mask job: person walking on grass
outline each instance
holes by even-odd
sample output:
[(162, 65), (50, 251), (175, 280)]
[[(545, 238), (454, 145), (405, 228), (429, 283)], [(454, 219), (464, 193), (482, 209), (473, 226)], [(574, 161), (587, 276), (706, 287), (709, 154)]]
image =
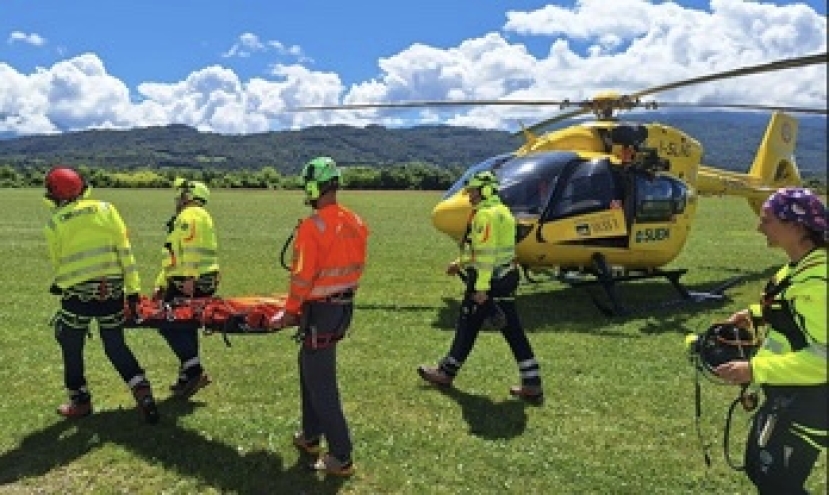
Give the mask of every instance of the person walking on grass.
[(759, 385), (766, 399), (753, 418), (745, 450), (745, 473), (761, 494), (807, 494), (804, 486), (821, 452), (829, 446), (829, 388), (827, 380), (827, 243), (829, 236), (826, 207), (817, 196), (805, 188), (782, 188), (770, 196), (761, 209), (758, 229), (766, 238), (769, 246), (784, 250), (789, 260), (767, 284), (760, 303), (732, 315), (728, 321), (742, 328), (752, 328), (766, 332), (762, 348), (749, 361), (730, 361), (715, 368), (715, 372), (726, 381), (739, 386)]
[(57, 413), (67, 418), (81, 418), (93, 413), (92, 398), (85, 375), (84, 348), (92, 320), (96, 320), (106, 356), (130, 389), (145, 421), (152, 424), (157, 423), (160, 417), (149, 380), (124, 338), (125, 303), (129, 304), (133, 314), (137, 314), (140, 289), (140, 280), (124, 222), (114, 205), (105, 201), (89, 199), (91, 188), (76, 170), (66, 167), (54, 167), (45, 176), (46, 200), (51, 209), (51, 216), (44, 230), (50, 259), (56, 274), (49, 292), (60, 297), (60, 310), (53, 316), (55, 336), (61, 348), (64, 370), (64, 382), (70, 400), (57, 408)]
[[(162, 300), (169, 303), (179, 298), (192, 298), (209, 297), (216, 293), (220, 280), (217, 236), (212, 217), (205, 207), (210, 197), (210, 191), (204, 183), (179, 178), (174, 181), (175, 197), (175, 214), (167, 223), (168, 232), (163, 251), (162, 266), (155, 283), (154, 299)], [(160, 325), (159, 331), (180, 362), (178, 377), (170, 388), (174, 396), (185, 399), (190, 398), (202, 388), (210, 384), (211, 380), (204, 369), (200, 357), (198, 323), (183, 327), (179, 321)]]
[(354, 470), (352, 455), (353, 446), (348, 425), (343, 411), (337, 382), (336, 365), (337, 344), (344, 336), (351, 325), (354, 307), (353, 300), (366, 263), (368, 227), (358, 215), (338, 203), (337, 194), (342, 174), (330, 157), (318, 157), (307, 163), (301, 173), (307, 203), (314, 211), (298, 225), (294, 242), (289, 292), (284, 313), (268, 324), (274, 329), (297, 325), (300, 344), (298, 356), (301, 409), (301, 429), (293, 435), (293, 444), (303, 453), (316, 455), (322, 452), (321, 443), (324, 438), (329, 451), (310, 465), (312, 469), (339, 476), (350, 476)]
[(511, 212), (501, 201), (498, 194), (498, 179), (491, 171), (477, 172), (465, 186), (474, 211), (461, 244), (461, 257), (449, 264), (447, 275), (461, 275), (466, 287), (450, 350), (435, 367), (421, 366), (416, 369), (423, 380), (437, 386), (450, 386), (453, 382), (471, 351), (483, 325), (488, 322), (498, 327), (510, 347), (518, 368), (521, 384), (510, 388), (510, 394), (538, 406), (543, 403), (543, 392), (539, 365), (520, 321), (515, 300), (519, 279), (518, 267), (515, 263), (515, 220)]

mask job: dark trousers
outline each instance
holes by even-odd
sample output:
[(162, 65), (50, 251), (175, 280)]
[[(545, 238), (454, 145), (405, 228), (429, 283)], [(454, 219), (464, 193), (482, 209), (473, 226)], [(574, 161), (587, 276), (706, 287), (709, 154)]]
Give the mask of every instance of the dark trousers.
[(474, 273), (467, 274), (466, 279), (467, 287), (456, 324), (454, 337), (447, 357), (441, 363), (441, 370), (454, 377), (471, 352), (486, 318), (490, 318), (495, 310), (494, 305), (504, 313), (506, 324), (499, 330), (508, 344), (522, 376), (522, 382), (526, 385), (541, 386), (541, 381), (533, 350), (524, 330), (518, 314), (515, 296), (519, 281), (519, 274), (517, 270), (511, 270), (502, 277), (492, 281), (490, 289), (487, 293), (489, 298), (485, 304), (479, 305), (471, 298), (474, 294)]
[(170, 348), (179, 360), (183, 372), (185, 371), (184, 367), (186, 363), (198, 360), (198, 364), (188, 367), (186, 371), (187, 376), (198, 376), (203, 370), (200, 361), (199, 355), (200, 351), (199, 346), (199, 341), (198, 328), (194, 326), (193, 328), (185, 328), (180, 325), (173, 327), (168, 327), (163, 324), (159, 326), (159, 332), (165, 340)]
[[(192, 378), (198, 376), (204, 371), (200, 359), (199, 325), (195, 323), (191, 326), (183, 325), (179, 322), (172, 322), (168, 325), (162, 324), (158, 327), (160, 333), (180, 362), (181, 379)], [(196, 283), (194, 298), (210, 297), (214, 295), (218, 286), (218, 273), (212, 273), (200, 276)], [(180, 285), (183, 279), (176, 276), (168, 285), (163, 296), (164, 301), (171, 302), (178, 298), (188, 298), (180, 289)]]
[(61, 309), (55, 320), (55, 336), (61, 348), (64, 367), (64, 385), (71, 392), (77, 392), (86, 386), (84, 351), (87, 336), (93, 319), (98, 319), (99, 334), (107, 357), (124, 382), (128, 383), (138, 377), (145, 381), (144, 372), (125, 340), (123, 315), (124, 305), (123, 298), (83, 301), (76, 298), (64, 298), (61, 303)]
[[(351, 322), (353, 311), (352, 304), (309, 303), (304, 306), (300, 330), (305, 337), (300, 346), (298, 356), (301, 408), (301, 426), (304, 438), (311, 439), (325, 436), (330, 454), (343, 461), (350, 460), (353, 446), (348, 425), (342, 407), (337, 379), (336, 360), (337, 342), (330, 342), (326, 339), (332, 335), (339, 337), (345, 334)], [(314, 345), (311, 337), (315, 335), (327, 343), (321, 345)]]
[[(745, 455), (746, 474), (762, 495), (783, 494), (808, 494), (804, 486), (820, 453), (820, 448), (813, 443), (821, 444), (825, 449), (827, 440), (826, 435), (829, 418), (827, 386), (765, 387), (766, 400), (754, 416), (748, 438)], [(770, 416), (774, 416), (774, 425), (764, 446), (760, 445), (761, 436)], [(795, 432), (802, 433), (806, 431), (824, 431), (823, 437), (805, 434), (812, 442), (808, 442)]]

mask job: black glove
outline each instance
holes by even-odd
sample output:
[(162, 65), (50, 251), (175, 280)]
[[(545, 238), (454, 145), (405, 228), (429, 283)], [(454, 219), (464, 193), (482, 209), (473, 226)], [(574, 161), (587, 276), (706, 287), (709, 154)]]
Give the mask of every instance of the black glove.
[(142, 319), (139, 313), (139, 306), (140, 298), (138, 293), (127, 295), (126, 299), (128, 306), (130, 314), (130, 319), (134, 322), (140, 322)]
[(49, 293), (53, 295), (62, 295), (63, 291), (56, 283), (52, 283), (50, 287), (49, 288)]

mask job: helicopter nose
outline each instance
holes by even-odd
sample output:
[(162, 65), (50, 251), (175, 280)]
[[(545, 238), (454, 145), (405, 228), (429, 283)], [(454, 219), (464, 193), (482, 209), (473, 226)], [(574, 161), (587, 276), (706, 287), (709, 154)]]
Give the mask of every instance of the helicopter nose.
[(432, 212), (432, 222), (435, 228), (456, 240), (460, 240), (465, 232), (468, 220), (472, 210), (468, 197), (462, 190), (452, 196), (443, 200), (435, 206)]

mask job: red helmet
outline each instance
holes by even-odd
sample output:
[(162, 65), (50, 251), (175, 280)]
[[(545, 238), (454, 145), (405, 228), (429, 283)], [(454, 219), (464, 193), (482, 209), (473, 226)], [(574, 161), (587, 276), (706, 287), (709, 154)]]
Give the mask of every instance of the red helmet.
[(45, 187), (47, 191), (46, 197), (57, 202), (62, 202), (71, 201), (82, 195), (86, 188), (86, 184), (83, 178), (76, 170), (66, 167), (54, 167), (46, 174), (45, 181)]

